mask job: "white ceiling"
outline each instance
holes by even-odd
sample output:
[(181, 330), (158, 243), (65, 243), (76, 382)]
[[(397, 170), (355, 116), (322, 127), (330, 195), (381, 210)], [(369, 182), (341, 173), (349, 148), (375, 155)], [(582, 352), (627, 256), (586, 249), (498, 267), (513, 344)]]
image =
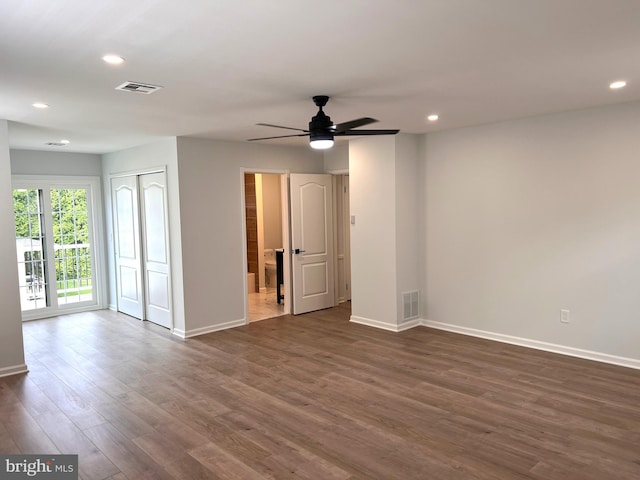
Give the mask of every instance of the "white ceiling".
[[(324, 111), (337, 123), (368, 115), (381, 121), (367, 128), (398, 128), (407, 133), (419, 133), (640, 99), (640, 0), (246, 0), (103, 0), (1, 0), (0, 5), (0, 117), (10, 121), (10, 147), (24, 149), (52, 149), (44, 144), (66, 138), (72, 142), (55, 150), (102, 153), (146, 143), (163, 136), (184, 136), (236, 140), (288, 133), (284, 130), (254, 125), (261, 122), (304, 128), (317, 109), (309, 98), (322, 93), (332, 97)], [(151, 96), (114, 90), (125, 81), (145, 82), (165, 87)], [(109, 66), (100, 59), (105, 53), (117, 53), (128, 60), (121, 66)], [(629, 86), (616, 92), (607, 88), (611, 80), (626, 79)], [(31, 106), (36, 100), (50, 104), (48, 110), (36, 110)], [(437, 123), (427, 122), (426, 115), (436, 112), (441, 116)], [(305, 139), (297, 138), (277, 143), (304, 145)]]

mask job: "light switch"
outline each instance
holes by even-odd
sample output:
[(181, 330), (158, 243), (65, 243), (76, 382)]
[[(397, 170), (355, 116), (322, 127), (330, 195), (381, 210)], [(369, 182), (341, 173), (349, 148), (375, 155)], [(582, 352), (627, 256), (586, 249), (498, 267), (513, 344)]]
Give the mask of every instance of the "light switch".
[(351, 215), (350, 220), (351, 225), (355, 225), (356, 223), (356, 219), (355, 215)]

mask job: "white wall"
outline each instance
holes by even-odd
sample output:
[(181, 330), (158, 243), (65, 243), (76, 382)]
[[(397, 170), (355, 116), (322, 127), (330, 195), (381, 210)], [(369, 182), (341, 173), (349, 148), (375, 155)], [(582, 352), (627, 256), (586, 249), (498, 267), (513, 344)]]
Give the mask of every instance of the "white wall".
[(395, 137), (379, 136), (350, 141), (349, 149), (350, 214), (355, 217), (355, 225), (351, 226), (351, 250), (352, 320), (371, 325), (378, 324), (384, 328), (393, 328), (397, 323), (396, 282), (396, 230)]
[(342, 142), (335, 143), (333, 147), (324, 151), (324, 170), (328, 173), (346, 173), (349, 168), (349, 144), (346, 140)]
[(415, 135), (400, 134), (395, 137), (395, 183), (396, 247), (396, 275), (397, 281), (396, 290), (398, 323), (402, 322), (404, 306), (402, 293), (420, 290), (420, 275), (419, 260), (420, 250), (419, 243), (418, 188), (418, 171), (419, 159), (418, 155), (419, 137)]
[(245, 319), (246, 264), (244, 260), (244, 252), (242, 199), (243, 167), (257, 172), (273, 170), (303, 173), (323, 173), (323, 156), (306, 147), (282, 147), (240, 142), (229, 142), (180, 137), (178, 141), (181, 224), (184, 249), (183, 258), (186, 331), (187, 335), (243, 324)]
[(420, 286), (419, 258), (421, 250), (419, 243), (418, 199), (419, 135), (400, 134), (395, 136), (369, 137), (351, 141), (349, 151), (350, 208), (356, 219), (356, 224), (351, 226), (351, 250), (352, 321), (395, 331), (409, 328), (418, 324), (420, 320), (403, 321), (403, 293), (419, 290)]
[[(630, 103), (431, 134), (427, 135), (420, 188), (424, 190), (422, 212), (425, 263), (423, 308), (429, 320), (485, 331), (633, 359), (640, 359), (640, 103)], [(570, 309), (570, 324), (560, 324), (560, 309)]]
[(96, 154), (88, 154), (68, 152), (55, 152), (24, 150), (10, 150), (11, 162), (11, 168), (12, 174), (35, 175), (80, 176), (102, 176), (101, 156)]
[(185, 329), (182, 263), (182, 249), (180, 195), (178, 177), (177, 141), (174, 136), (151, 144), (136, 147), (117, 152), (106, 154), (102, 157), (104, 206), (107, 237), (107, 252), (109, 279), (109, 303), (111, 308), (116, 307), (116, 281), (114, 259), (113, 221), (111, 210), (111, 198), (110, 175), (128, 172), (142, 172), (150, 168), (161, 167), (166, 167), (171, 265), (172, 287), (172, 304), (174, 328), (181, 330)]
[(11, 178), (11, 169), (8, 138), (8, 124), (6, 120), (0, 120), (0, 196), (3, 200), (4, 207), (0, 209), (0, 268), (2, 272), (0, 276), (0, 303), (2, 310), (0, 317), (0, 376), (8, 375), (26, 371), (23, 342), (21, 312), (18, 284), (18, 273), (16, 261), (15, 227), (14, 223)]

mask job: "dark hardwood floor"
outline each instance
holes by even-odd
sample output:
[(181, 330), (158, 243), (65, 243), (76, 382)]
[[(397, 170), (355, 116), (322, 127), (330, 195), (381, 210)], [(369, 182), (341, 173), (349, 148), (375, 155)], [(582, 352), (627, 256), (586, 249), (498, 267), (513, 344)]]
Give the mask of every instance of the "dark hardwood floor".
[(396, 334), (348, 323), (348, 305), (297, 317), (286, 316), (184, 341), (174, 338), (163, 328), (108, 311), (79, 314), (23, 324), (29, 374), (0, 379), (0, 453), (78, 453), (82, 479), (278, 479), (301, 478), (314, 480), (415, 479), (474, 479), (607, 480), (640, 479), (640, 371), (582, 360), (424, 328)]

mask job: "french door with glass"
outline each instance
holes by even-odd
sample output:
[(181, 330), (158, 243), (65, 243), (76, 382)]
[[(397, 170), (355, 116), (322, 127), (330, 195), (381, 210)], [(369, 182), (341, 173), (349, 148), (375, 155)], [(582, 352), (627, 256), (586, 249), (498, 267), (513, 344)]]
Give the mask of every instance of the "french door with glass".
[(95, 233), (93, 208), (96, 191), (100, 186), (96, 179), (84, 180), (28, 179), (24, 177), (13, 177), (13, 204), (15, 223), (19, 289), (23, 320), (32, 319), (94, 308), (100, 304), (100, 291), (96, 250), (94, 246)]

